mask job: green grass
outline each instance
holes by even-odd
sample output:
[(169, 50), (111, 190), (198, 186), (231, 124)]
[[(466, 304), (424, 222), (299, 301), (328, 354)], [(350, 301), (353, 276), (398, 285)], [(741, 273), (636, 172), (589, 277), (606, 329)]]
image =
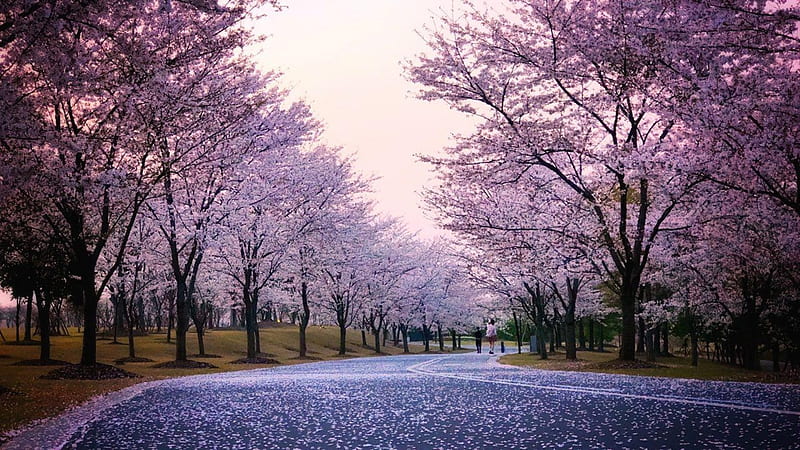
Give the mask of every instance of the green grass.
[[(146, 381), (190, 375), (252, 369), (272, 365), (234, 364), (230, 362), (246, 356), (246, 338), (243, 330), (210, 330), (205, 337), (206, 353), (222, 356), (208, 359), (190, 358), (214, 364), (218, 369), (176, 369), (154, 368), (154, 364), (174, 360), (175, 345), (166, 342), (166, 334), (154, 334), (135, 338), (136, 356), (150, 358), (156, 362), (146, 363), (127, 363), (120, 367), (142, 376), (142, 378), (91, 381), (77, 380), (45, 380), (38, 378), (56, 367), (14, 366), (17, 361), (38, 358), (40, 348), (36, 345), (13, 345), (0, 343), (0, 386), (11, 389), (14, 393), (0, 393), (0, 443), (4, 433), (36, 420), (54, 416), (72, 406), (85, 402), (93, 397)], [(310, 362), (298, 359), (299, 340), (297, 326), (279, 325), (275, 327), (260, 330), (261, 349), (284, 365)], [(315, 327), (309, 327), (307, 332), (308, 355), (316, 360), (340, 359), (338, 352), (339, 329), (335, 327)], [(52, 338), (51, 358), (74, 363), (79, 362), (82, 336), (73, 330), (72, 336), (56, 336)], [(128, 356), (127, 345), (111, 344), (110, 340), (97, 340), (98, 363), (114, 364), (114, 360)], [(361, 346), (360, 331), (348, 330), (346, 357), (374, 356), (374, 350)], [(196, 335), (190, 332), (187, 336), (189, 354), (197, 353)], [(381, 348), (383, 354), (402, 354), (402, 348), (395, 348), (388, 342), (388, 346)], [(413, 353), (422, 351), (421, 346), (411, 345), (410, 349)], [(14, 336), (13, 330), (3, 329), (4, 337)], [(127, 336), (118, 340), (127, 344)]]
[[(657, 358), (656, 363), (659, 367), (651, 368), (616, 368), (614, 361), (619, 355), (615, 352), (602, 352), (578, 351), (578, 361), (567, 361), (565, 353), (561, 352), (551, 353), (548, 360), (541, 360), (538, 355), (529, 353), (503, 355), (500, 359), (501, 363), (518, 366), (547, 370), (577, 371), (675, 378), (683, 378), (704, 380), (779, 383), (800, 383), (798, 379), (786, 375), (763, 371), (755, 371), (716, 362), (701, 358), (697, 367), (691, 366), (691, 358), (675, 356)], [(644, 359), (644, 355), (636, 355), (640, 359)]]

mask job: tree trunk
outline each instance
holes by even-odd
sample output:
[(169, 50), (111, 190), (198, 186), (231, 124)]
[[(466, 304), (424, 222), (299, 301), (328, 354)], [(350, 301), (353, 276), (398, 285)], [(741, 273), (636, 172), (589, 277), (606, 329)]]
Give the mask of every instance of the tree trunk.
[(661, 329), (662, 345), (661, 352), (662, 356), (671, 356), (669, 345), (669, 323), (665, 322), (661, 324)]
[(134, 332), (133, 327), (129, 325), (128, 330), (128, 340), (129, 356), (130, 358), (134, 358), (136, 357), (134, 340)]
[(147, 326), (145, 312), (144, 302), (143, 298), (140, 294), (138, 297), (137, 295), (136, 310), (136, 317), (137, 329), (143, 334), (147, 332)]
[[(602, 321), (598, 321), (598, 335), (599, 335), (597, 340), (598, 344), (598, 351), (602, 352), (606, 351), (604, 349), (604, 325)], [(631, 350), (634, 347), (630, 346)]]
[(454, 352), (457, 348), (457, 338), (455, 329), (449, 329), (452, 343), (452, 349)]
[(175, 329), (176, 351), (176, 361), (187, 361), (187, 340), (186, 338), (190, 321), (186, 285), (184, 280), (179, 280), (177, 283), (176, 308), (176, 325)]
[(20, 341), (21, 309), (21, 299), (17, 298), (16, 301), (16, 315), (15, 319), (16, 337), (16, 342), (19, 343)]
[(119, 318), (119, 304), (118, 293), (113, 293), (111, 296), (111, 303), (114, 309), (113, 315), (112, 328), (112, 344), (118, 344)]
[(339, 339), (339, 355), (345, 355), (346, 353), (346, 325), (341, 323), (339, 325), (339, 330), (340, 334)]
[(575, 336), (575, 326), (574, 309), (572, 309), (567, 311), (564, 318), (566, 354), (566, 360), (577, 360), (577, 356)]
[(578, 318), (576, 326), (577, 326), (579, 346), (579, 350), (586, 350), (586, 339), (583, 321), (583, 318)]
[[(376, 354), (380, 354), (381, 350), (381, 337), (384, 336), (384, 317), (383, 313), (382, 308), (378, 308), (377, 312), (375, 312), (369, 324), (372, 330), (375, 344), (375, 348), (374, 349)], [(385, 339), (384, 342), (385, 345)]]
[(25, 324), (24, 331), (24, 341), (32, 341), (32, 317), (33, 297), (33, 293), (28, 295), (26, 302)]
[(159, 335), (162, 329), (163, 314), (163, 310), (162, 310), (159, 305), (158, 309), (159, 308), (155, 313), (154, 320), (155, 318), (156, 332)]
[(541, 360), (547, 360), (548, 358), (546, 336), (545, 330), (543, 326), (537, 326), (537, 334), (538, 350)]
[(260, 354), (262, 351), (260, 344), (260, 338), (259, 317), (257, 304), (254, 298), (250, 305), (251, 328), (250, 332), (252, 337), (254, 350), (254, 357)]
[(564, 324), (559, 319), (554, 325), (554, 329), (556, 348), (560, 348), (564, 346), (562, 345), (565, 339)]
[(658, 329), (654, 328), (646, 331), (646, 339), (645, 343), (646, 359), (649, 362), (656, 362), (656, 357), (658, 342)]
[(589, 350), (594, 352), (595, 348), (594, 322), (595, 322), (593, 318), (592, 318), (590, 319), (589, 320), (588, 328), (589, 340)]
[(172, 339), (172, 333), (174, 322), (174, 315), (173, 306), (172, 302), (170, 302), (168, 314), (167, 328), (166, 339), (167, 343), (171, 343)]
[(408, 338), (408, 326), (405, 324), (401, 324), (399, 325), (403, 343), (403, 352), (405, 353), (409, 353)]
[(307, 349), (306, 334), (307, 324), (303, 323), (302, 319), (298, 320), (299, 332), (299, 357), (304, 359), (307, 355)]
[(199, 355), (204, 356), (206, 355), (205, 351), (204, 342), (204, 328), (200, 327), (202, 328), (196, 328), (196, 332), (198, 343), (198, 351)]
[(423, 333), (424, 349), (425, 353), (430, 351), (430, 347), (429, 343), (430, 339), (430, 332), (428, 327), (427, 324), (423, 323)]
[(244, 282), (241, 287), (242, 289), (242, 296), (244, 320), (244, 325), (246, 336), (246, 345), (247, 359), (254, 359), (258, 351), (256, 340), (258, 332), (257, 329), (257, 319), (255, 316), (255, 307), (253, 297), (253, 292), (251, 291), (252, 281), (252, 271), (247, 267), (244, 271)]
[(51, 354), (50, 350), (51, 346), (50, 337), (50, 310), (51, 302), (47, 300), (39, 292), (36, 296), (40, 334), (40, 361), (49, 361), (51, 358)]
[(646, 353), (646, 327), (644, 319), (641, 315), (637, 320), (638, 321), (637, 332), (637, 339), (636, 352), (641, 353)]
[(439, 350), (440, 352), (444, 352), (444, 336), (443, 336), (441, 324), (437, 321), (437, 330), (438, 336)]
[[(111, 296), (114, 309), (113, 334), (113, 343), (118, 344), (119, 334), (124, 325), (127, 314), (128, 305), (126, 301), (125, 292), (119, 291)], [(128, 323), (128, 327), (130, 327), (130, 323)]]
[(128, 314), (128, 319), (127, 317), (128, 323), (128, 340), (129, 358), (135, 358), (136, 356), (135, 352), (134, 335), (134, 330), (132, 312), (129, 307)]
[(96, 354), (97, 313), (98, 299), (95, 289), (95, 275), (94, 266), (87, 263), (84, 266), (80, 277), (81, 289), (83, 297), (83, 313), (84, 325), (82, 345), (82, 352), (80, 364), (84, 366), (92, 366), (96, 365)]
[(771, 345), (772, 355), (772, 366), (773, 372), (780, 372), (780, 351), (779, 344), (777, 340), (773, 340)]
[[(636, 288), (638, 288), (638, 284), (625, 286), (623, 282), (623, 292), (621, 296), (622, 324), (620, 355), (620, 360), (631, 361), (635, 360), (635, 333), (636, 329), (635, 324), (635, 300)], [(603, 340), (602, 335), (600, 340)]]
[(512, 316), (514, 321), (515, 329), (515, 336), (517, 344), (517, 353), (520, 354), (522, 353), (522, 332), (518, 316), (517, 316), (515, 311), (512, 308)]
[(578, 295), (581, 285), (581, 278), (576, 278), (566, 277), (567, 297), (566, 302), (561, 298), (564, 309), (563, 323), (564, 329), (566, 352), (566, 360), (577, 360), (575, 329), (575, 310)]
[(548, 358), (546, 344), (546, 333), (544, 321), (545, 314), (544, 305), (544, 298), (539, 283), (536, 283), (534, 287), (531, 287), (527, 282), (523, 282), (523, 285), (531, 297), (534, 311), (533, 317), (537, 340), (537, 349), (540, 356), (540, 359), (545, 360)]
[(307, 283), (303, 280), (301, 283), (301, 295), (302, 311), (299, 315), (299, 335), (300, 357), (306, 357), (307, 355), (306, 331), (310, 317), (310, 310), (308, 300)]
[(254, 339), (255, 344), (255, 348), (256, 354), (261, 354), (262, 350), (260, 336), (260, 328), (258, 320), (258, 316), (255, 310), (255, 305), (253, 306), (254, 310), (253, 315), (254, 319), (254, 329), (252, 334)]
[(256, 320), (249, 297), (245, 302), (244, 309), (244, 313), (246, 337), (246, 344), (247, 358), (251, 359), (255, 358), (257, 352), (255, 338), (254, 327)]
[(745, 295), (745, 311), (740, 321), (739, 333), (738, 335), (742, 351), (742, 364), (744, 368), (752, 370), (760, 370), (760, 358), (758, 352), (758, 346), (760, 341), (759, 316), (756, 305), (755, 295)]

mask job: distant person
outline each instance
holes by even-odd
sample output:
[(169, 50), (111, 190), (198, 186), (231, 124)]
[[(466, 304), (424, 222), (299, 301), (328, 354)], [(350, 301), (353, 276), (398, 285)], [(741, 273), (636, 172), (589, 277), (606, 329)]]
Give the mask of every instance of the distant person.
[(482, 351), (482, 332), (480, 328), (477, 328), (474, 334), (477, 351), (477, 353), (481, 353)]
[(489, 354), (494, 354), (494, 350), (495, 344), (497, 337), (497, 330), (494, 319), (491, 319), (487, 325), (486, 330), (486, 336), (489, 342), (490, 349)]

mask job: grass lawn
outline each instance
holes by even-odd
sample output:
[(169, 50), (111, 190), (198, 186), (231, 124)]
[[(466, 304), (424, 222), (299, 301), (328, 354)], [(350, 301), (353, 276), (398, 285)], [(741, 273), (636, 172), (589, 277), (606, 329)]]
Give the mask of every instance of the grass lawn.
[[(660, 367), (648, 368), (619, 368), (615, 361), (618, 356), (617, 352), (601, 352), (577, 351), (578, 361), (567, 361), (564, 351), (548, 354), (549, 360), (541, 360), (537, 354), (528, 353), (514, 354), (508, 354), (501, 357), (499, 361), (504, 364), (547, 370), (577, 371), (677, 378), (686, 378), (704, 380), (780, 383), (800, 383), (798, 379), (786, 375), (763, 371), (755, 371), (716, 362), (701, 358), (697, 367), (691, 367), (691, 358), (678, 356), (664, 357), (657, 357), (656, 364)], [(646, 355), (637, 355), (637, 359), (644, 360)]]
[[(210, 330), (205, 337), (206, 353), (221, 356), (217, 358), (189, 358), (214, 364), (218, 369), (172, 369), (151, 367), (157, 363), (174, 360), (175, 345), (166, 342), (166, 334), (154, 334), (135, 338), (137, 357), (147, 357), (156, 362), (128, 363), (119, 366), (142, 377), (110, 380), (48, 380), (38, 378), (59, 366), (18, 366), (13, 363), (39, 357), (39, 345), (13, 345), (12, 340), (6, 344), (0, 343), (0, 444), (4, 433), (36, 420), (54, 416), (71, 406), (82, 403), (95, 396), (146, 381), (182, 376), (269, 367), (275, 365), (245, 364), (230, 363), (246, 356), (246, 338), (243, 330)], [(335, 327), (309, 327), (307, 335), (308, 359), (298, 360), (299, 340), (297, 326), (280, 325), (260, 330), (262, 350), (284, 365), (323, 360), (338, 359), (339, 330)], [(52, 338), (51, 358), (72, 363), (79, 363), (82, 335), (73, 331), (72, 336), (56, 336)], [(127, 336), (118, 339), (124, 344), (114, 344), (109, 340), (97, 340), (98, 363), (114, 364), (113, 360), (128, 357)], [(347, 357), (374, 356), (374, 350), (362, 347), (360, 331), (348, 330)], [(196, 335), (191, 331), (187, 336), (189, 355), (197, 352)], [(401, 354), (403, 349), (394, 347), (387, 341), (388, 346), (381, 349), (384, 354)], [(411, 352), (422, 352), (422, 346), (411, 345)], [(3, 329), (4, 337), (14, 336), (13, 330)], [(2, 388), (12, 389), (11, 393), (3, 392)]]

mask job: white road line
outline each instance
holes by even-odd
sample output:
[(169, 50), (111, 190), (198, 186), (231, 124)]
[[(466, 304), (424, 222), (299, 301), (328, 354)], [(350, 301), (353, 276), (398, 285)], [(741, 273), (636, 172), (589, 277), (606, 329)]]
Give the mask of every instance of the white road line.
[(443, 373), (426, 370), (427, 367), (450, 356), (435, 358), (412, 366), (406, 369), (413, 373), (438, 377), (521, 387), (527, 387), (555, 391), (583, 393), (593, 395), (613, 396), (615, 397), (666, 402), (690, 405), (712, 407), (796, 416), (800, 417), (800, 411), (796, 411), (728, 403), (719, 401), (691, 398), (667, 397), (625, 393), (606, 389), (555, 385), (545, 385), (515, 381), (482, 378), (477, 376)]

